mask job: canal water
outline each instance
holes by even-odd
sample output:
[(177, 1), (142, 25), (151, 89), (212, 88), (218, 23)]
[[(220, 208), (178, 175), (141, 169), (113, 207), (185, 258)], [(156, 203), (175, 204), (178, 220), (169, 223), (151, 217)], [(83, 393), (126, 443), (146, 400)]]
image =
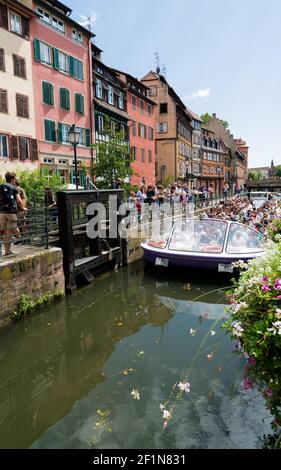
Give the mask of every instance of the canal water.
[[(235, 345), (221, 329), (225, 298), (225, 288), (230, 281), (216, 279), (213, 274), (195, 279), (186, 274), (171, 275), (147, 272), (141, 262), (120, 270), (102, 275), (91, 285), (76, 291), (73, 295), (23, 320), (0, 332), (0, 448), (123, 448), (156, 449), (163, 448), (178, 449), (201, 448), (261, 448), (263, 434), (270, 431), (270, 416), (258, 391), (245, 391), (242, 386), (245, 361), (231, 352)], [(190, 384), (189, 391), (180, 391), (178, 383)], [(172, 414), (165, 424), (162, 407)]]

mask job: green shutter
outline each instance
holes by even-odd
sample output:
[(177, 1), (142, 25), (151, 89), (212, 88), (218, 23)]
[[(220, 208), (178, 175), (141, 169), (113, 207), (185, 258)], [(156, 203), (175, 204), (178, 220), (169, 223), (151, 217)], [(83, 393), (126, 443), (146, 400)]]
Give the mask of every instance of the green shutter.
[(76, 93), (75, 96), (75, 105), (76, 111), (77, 113), (84, 114), (84, 96), (80, 94)]
[(69, 90), (64, 88), (60, 88), (60, 106), (61, 108), (66, 110), (70, 110), (70, 94)]
[(72, 77), (76, 76), (74, 74), (74, 58), (71, 56), (69, 56), (69, 72), (70, 76), (74, 76)]
[(54, 103), (53, 85), (47, 82), (44, 82), (43, 80), (42, 85), (43, 103), (50, 105), (53, 105)]
[(52, 105), (53, 107), (54, 103), (54, 88), (52, 84), (49, 84), (50, 101), (50, 105)]
[(90, 129), (85, 129), (86, 133), (86, 146), (89, 147), (90, 147), (91, 143)]
[(40, 49), (40, 41), (38, 39), (34, 39), (33, 43), (34, 45), (34, 57), (36, 61), (41, 62)]
[(67, 110), (70, 110), (70, 93), (68, 89), (65, 89), (65, 93), (66, 107)]
[(54, 121), (46, 120), (44, 120), (45, 136), (45, 140), (47, 141), (56, 142), (55, 123)]
[(82, 80), (84, 79), (83, 72), (83, 63), (81, 61), (77, 60), (78, 66), (78, 77), (81, 81)]
[(57, 70), (59, 70), (59, 56), (58, 52), (59, 53), (58, 49), (54, 48), (53, 49), (53, 67)]
[(59, 122), (58, 125), (58, 142), (61, 143), (62, 143), (62, 123)]

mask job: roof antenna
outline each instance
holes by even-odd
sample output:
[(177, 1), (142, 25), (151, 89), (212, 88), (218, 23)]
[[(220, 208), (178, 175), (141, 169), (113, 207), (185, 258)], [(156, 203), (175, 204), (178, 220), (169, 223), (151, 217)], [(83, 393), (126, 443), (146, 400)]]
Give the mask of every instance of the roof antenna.
[(162, 70), (162, 74), (166, 79), (166, 75), (167, 69), (166, 71), (166, 67), (163, 63)]
[(89, 15), (85, 16), (86, 15), (79, 15), (81, 19), (79, 22), (80, 25), (86, 28), (91, 32), (92, 32), (92, 30), (97, 21), (98, 15), (93, 11), (91, 11)]
[(160, 62), (159, 53), (157, 52), (155, 52), (154, 56), (155, 60), (156, 72), (159, 74), (161, 70), (160, 67)]

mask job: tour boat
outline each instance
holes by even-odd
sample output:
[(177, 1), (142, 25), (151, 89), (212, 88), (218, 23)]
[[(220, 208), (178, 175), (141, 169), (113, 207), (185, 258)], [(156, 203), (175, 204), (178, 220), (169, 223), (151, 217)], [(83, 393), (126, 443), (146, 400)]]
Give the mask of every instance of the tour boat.
[(154, 236), (141, 245), (144, 251), (144, 256), (146, 261), (156, 266), (171, 267), (183, 267), (192, 268), (211, 269), (221, 272), (233, 272), (233, 267), (232, 263), (241, 260), (246, 262), (250, 259), (260, 256), (263, 252), (262, 242), (264, 238), (262, 234), (253, 229), (240, 223), (231, 221), (205, 218), (207, 219), (183, 219), (177, 220), (166, 227), (162, 227), (161, 234)]

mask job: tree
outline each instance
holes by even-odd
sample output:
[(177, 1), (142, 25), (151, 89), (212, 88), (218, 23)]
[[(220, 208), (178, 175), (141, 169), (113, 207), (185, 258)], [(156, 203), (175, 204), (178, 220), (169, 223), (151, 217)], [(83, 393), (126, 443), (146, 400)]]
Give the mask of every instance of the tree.
[(200, 116), (202, 120), (203, 124), (203, 125), (207, 126), (209, 122), (212, 118), (212, 116), (208, 113), (204, 113), (206, 114), (203, 114)]
[(279, 166), (276, 166), (274, 170), (275, 176), (280, 177), (281, 177), (281, 165), (277, 165)]
[(124, 142), (122, 132), (116, 132), (114, 136), (107, 130), (104, 134), (106, 140), (93, 145), (96, 150), (96, 160), (93, 166), (93, 173), (96, 179), (98, 186), (106, 189), (113, 188), (114, 183), (117, 178), (123, 180), (131, 176), (134, 172), (130, 166), (130, 164), (133, 160), (130, 152), (129, 145)]
[(44, 168), (40, 168), (33, 171), (25, 170), (17, 170), (16, 173), (18, 180), (19, 178), (20, 185), (25, 191), (27, 196), (27, 200), (32, 204), (37, 205), (43, 205), (45, 196), (45, 188), (49, 188), (55, 192), (65, 187), (60, 175), (54, 174), (48, 169)]
[(260, 181), (262, 178), (262, 174), (259, 172), (253, 171), (248, 173), (248, 179), (252, 181)]

